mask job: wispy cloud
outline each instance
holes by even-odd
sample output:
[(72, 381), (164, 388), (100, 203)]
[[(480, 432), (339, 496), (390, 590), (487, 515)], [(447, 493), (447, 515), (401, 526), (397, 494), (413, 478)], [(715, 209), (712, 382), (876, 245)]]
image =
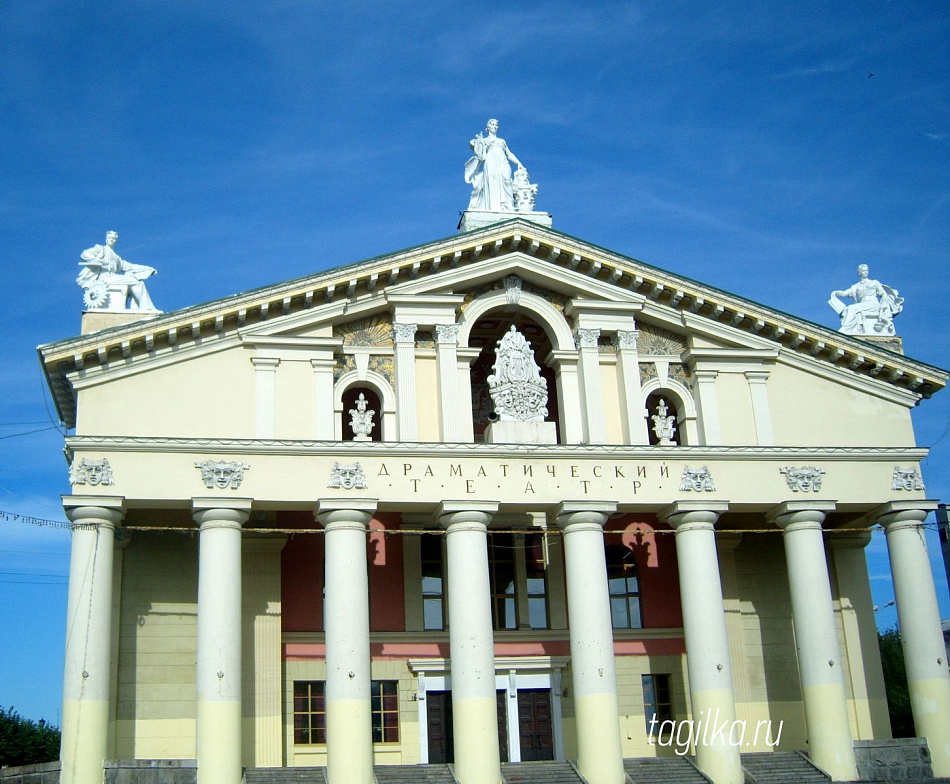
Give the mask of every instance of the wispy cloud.
[(775, 80), (782, 79), (809, 77), (844, 72), (852, 69), (857, 62), (856, 58), (851, 58), (844, 61), (834, 62), (826, 62), (810, 66), (805, 66), (791, 69), (777, 74), (773, 74), (771, 78)]

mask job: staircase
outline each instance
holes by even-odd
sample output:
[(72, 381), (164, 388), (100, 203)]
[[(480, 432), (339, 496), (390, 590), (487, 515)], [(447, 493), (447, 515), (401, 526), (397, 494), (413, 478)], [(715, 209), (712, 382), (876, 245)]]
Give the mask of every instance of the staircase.
[(283, 767), (281, 768), (246, 768), (244, 778), (244, 784), (327, 784), (326, 769), (322, 767)]
[(791, 782), (798, 784), (830, 784), (830, 777), (812, 764), (804, 755), (796, 752), (763, 752), (742, 754), (741, 759), (746, 781), (750, 784), (787, 784)]
[(643, 758), (632, 758), (624, 759), (624, 768), (628, 781), (632, 784), (709, 784), (710, 780), (688, 759), (682, 756)]
[(377, 784), (455, 784), (455, 779), (449, 766), (445, 764), (422, 764), (420, 765), (396, 765), (376, 766), (374, 770)]
[(584, 784), (584, 780), (579, 775), (571, 763), (563, 761), (534, 761), (536, 762), (502, 763), (501, 767), (504, 784)]

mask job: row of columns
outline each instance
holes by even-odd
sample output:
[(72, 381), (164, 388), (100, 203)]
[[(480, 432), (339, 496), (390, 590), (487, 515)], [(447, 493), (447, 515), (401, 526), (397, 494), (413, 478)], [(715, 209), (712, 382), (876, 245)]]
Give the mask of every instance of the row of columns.
[[(66, 512), (76, 527), (72, 535), (62, 737), (62, 784), (101, 784), (109, 722), (113, 547), (115, 530), (123, 518), (123, 499), (64, 497)], [(373, 784), (373, 760), (366, 534), (377, 504), (373, 500), (320, 500), (314, 514), (325, 529), (326, 574), (325, 604), (328, 773), (331, 784)], [(215, 500), (194, 499), (193, 508), (199, 531), (196, 752), (200, 784), (239, 784), (242, 776), (241, 633), (241, 531), (251, 509), (250, 499), (230, 499), (225, 509)], [(488, 560), (488, 526), (499, 505), (493, 502), (445, 501), (437, 511), (446, 536), (456, 777), (463, 784), (497, 784), (500, 777)], [(562, 502), (554, 516), (563, 531), (579, 770), (591, 784), (622, 784), (624, 779), (603, 527), (617, 505), (609, 502)], [(831, 505), (791, 502), (779, 506), (768, 517), (783, 530), (794, 626), (811, 759), (838, 781), (857, 779), (821, 525)], [(920, 502), (887, 504), (873, 519), (886, 529), (917, 735), (928, 738), (935, 775), (950, 775), (950, 689), (935, 592), (921, 526), (928, 512)], [(733, 722), (736, 712), (714, 526), (726, 502), (679, 502), (660, 515), (675, 531), (693, 721)], [(717, 784), (742, 784), (739, 749), (729, 744), (726, 736), (696, 747), (697, 765)]]

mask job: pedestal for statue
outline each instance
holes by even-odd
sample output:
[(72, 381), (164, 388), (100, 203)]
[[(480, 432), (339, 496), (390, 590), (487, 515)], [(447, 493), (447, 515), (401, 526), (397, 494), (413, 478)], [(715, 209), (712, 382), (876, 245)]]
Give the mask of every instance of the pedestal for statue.
[(552, 227), (552, 217), (551, 213), (533, 211), (529, 212), (474, 210), (470, 209), (463, 212), (458, 225), (459, 232), (463, 233), (475, 230), (490, 225), (515, 218), (522, 218), (548, 228)]
[(489, 424), (485, 431), (484, 439), (486, 443), (529, 444), (557, 444), (556, 424), (551, 422), (497, 421)]

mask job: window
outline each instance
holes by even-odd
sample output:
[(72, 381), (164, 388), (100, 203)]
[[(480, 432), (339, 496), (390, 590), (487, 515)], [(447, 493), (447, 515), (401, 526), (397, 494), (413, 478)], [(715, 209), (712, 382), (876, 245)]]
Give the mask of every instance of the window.
[(647, 733), (658, 732), (660, 723), (666, 720), (672, 720), (673, 716), (670, 683), (670, 674), (646, 674), (641, 676), (645, 717)]
[(444, 609), (444, 576), (443, 543), (444, 537), (436, 534), (422, 534), (421, 539), (421, 554), (423, 621), (425, 630), (441, 630), (445, 628)]
[(516, 601), (516, 581), (514, 540), (511, 534), (495, 533), (489, 535), (489, 562), (493, 625), (495, 629), (518, 629)]
[(630, 549), (622, 545), (607, 545), (606, 550), (607, 571), (612, 623), (614, 629), (635, 629), (643, 627), (641, 610), (639, 584), (635, 557)]
[[(326, 744), (326, 718), (325, 681), (294, 681), (294, 743), (303, 745)], [(373, 741), (377, 743), (399, 743), (398, 716), (398, 681), (373, 681), (371, 687), (371, 701)]]
[(326, 744), (325, 681), (294, 681), (294, 744)]
[(544, 629), (549, 628), (546, 571), (546, 563), (543, 534), (533, 533), (524, 536), (524, 547), (526, 571), (526, 587), (528, 618), (528, 623), (531, 629)]
[(398, 720), (398, 700), (397, 681), (373, 681), (371, 690), (373, 743), (399, 743)]

